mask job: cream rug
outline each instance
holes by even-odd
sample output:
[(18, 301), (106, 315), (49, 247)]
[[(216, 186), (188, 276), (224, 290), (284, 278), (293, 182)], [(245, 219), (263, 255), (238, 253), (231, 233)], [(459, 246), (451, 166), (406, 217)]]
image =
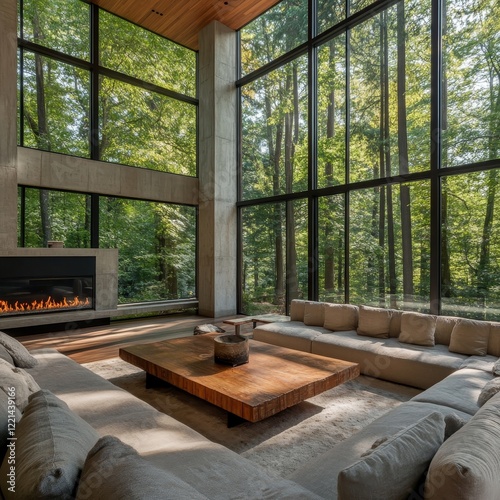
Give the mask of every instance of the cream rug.
[(304, 464), (345, 439), (391, 409), (418, 394), (418, 390), (362, 376), (299, 404), (258, 423), (246, 423), (227, 429), (227, 419), (225, 411), (174, 387), (170, 386), (149, 389), (145, 389), (145, 372), (117, 358), (105, 361), (89, 363), (83, 365), (156, 408), (189, 426), (213, 441), (223, 445), (268, 469), (286, 477)]

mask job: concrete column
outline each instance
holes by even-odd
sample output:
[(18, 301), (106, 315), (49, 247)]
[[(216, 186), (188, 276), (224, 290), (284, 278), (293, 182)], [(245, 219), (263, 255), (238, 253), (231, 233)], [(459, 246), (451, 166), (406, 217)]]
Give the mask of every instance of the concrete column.
[(236, 250), (237, 230), (236, 202), (237, 198), (237, 110), (237, 93), (235, 85), (236, 71), (236, 33), (219, 22), (214, 20), (199, 33), (199, 98), (200, 102), (199, 119), (199, 139), (200, 143), (199, 156), (199, 259), (198, 278), (199, 313), (204, 316), (217, 317), (236, 313), (236, 300), (237, 254)]
[(17, 149), (17, 130), (16, 126), (17, 106), (17, 0), (1, 0), (0, 5), (0, 248), (12, 248), (17, 247), (17, 175), (16, 171)]

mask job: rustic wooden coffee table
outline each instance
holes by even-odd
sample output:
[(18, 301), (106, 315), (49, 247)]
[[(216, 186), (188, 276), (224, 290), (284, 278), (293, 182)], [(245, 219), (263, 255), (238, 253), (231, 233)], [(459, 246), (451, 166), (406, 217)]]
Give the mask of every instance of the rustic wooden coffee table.
[(213, 361), (213, 338), (217, 334), (209, 334), (172, 339), (164, 341), (120, 348), (119, 355), (122, 359), (146, 371), (146, 385), (154, 384), (160, 379), (228, 411), (228, 426), (235, 425), (243, 420), (257, 422), (358, 376), (360, 372), (358, 364), (334, 359), (251, 340), (249, 363), (234, 367), (217, 364)]

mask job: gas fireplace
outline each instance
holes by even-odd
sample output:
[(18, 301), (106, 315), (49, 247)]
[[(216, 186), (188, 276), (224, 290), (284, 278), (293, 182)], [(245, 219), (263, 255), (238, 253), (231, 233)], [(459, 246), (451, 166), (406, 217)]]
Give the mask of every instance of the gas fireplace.
[(95, 276), (96, 262), (95, 257), (40, 256), (34, 257), (0, 257), (0, 317), (51, 312), (61, 312), (71, 310), (94, 309), (95, 295)]

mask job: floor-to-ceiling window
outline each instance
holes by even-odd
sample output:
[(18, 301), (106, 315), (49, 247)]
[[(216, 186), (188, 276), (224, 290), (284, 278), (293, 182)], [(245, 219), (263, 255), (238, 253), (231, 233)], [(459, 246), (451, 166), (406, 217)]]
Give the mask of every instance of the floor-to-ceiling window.
[[(188, 176), (197, 176), (197, 53), (80, 0), (19, 0), (18, 22), (18, 142), (20, 146), (101, 161), (100, 168), (107, 169), (112, 180), (118, 164)], [(95, 247), (119, 249), (119, 302), (124, 303), (194, 297), (196, 293), (196, 207), (133, 199), (104, 196), (98, 193), (77, 193), (21, 186), (19, 190), (19, 246), (44, 247), (52, 240), (62, 241), (64, 246), (76, 248)]]
[(377, 0), (284, 0), (240, 31), (241, 73), (239, 81), (241, 117), (240, 213), (242, 312), (283, 311), (294, 297), (402, 308), (489, 319), (500, 319), (500, 70), (500, 5), (493, 0)]

